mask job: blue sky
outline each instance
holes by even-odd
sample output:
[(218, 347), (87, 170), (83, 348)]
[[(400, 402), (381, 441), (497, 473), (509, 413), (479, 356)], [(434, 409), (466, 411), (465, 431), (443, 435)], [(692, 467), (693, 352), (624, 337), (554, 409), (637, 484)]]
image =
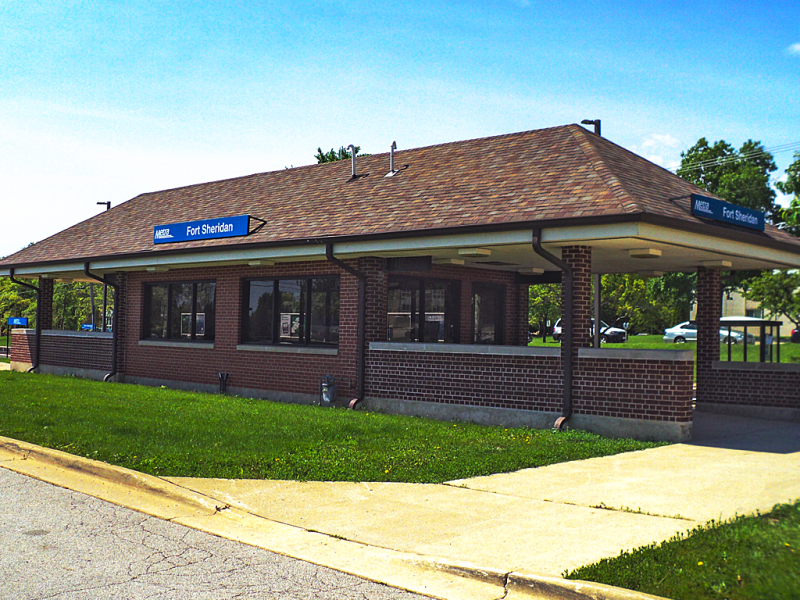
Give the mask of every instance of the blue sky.
[[(594, 2), (585, 6), (518, 0), (487, 2), (201, 2), (20, 2), (3, 0), (0, 4), (0, 198), (4, 225), (0, 241), (2, 256), (102, 211), (95, 202), (110, 200), (115, 205), (147, 191), (313, 163), (316, 150), (356, 143), (365, 152), (384, 152), (395, 139), (400, 149), (577, 122), (585, 118), (602, 118), (604, 136), (670, 169), (680, 161), (680, 153), (702, 136), (739, 145), (750, 137), (770, 148), (792, 143), (800, 150), (800, 2)], [(793, 158), (790, 151), (776, 154), (780, 176)]]

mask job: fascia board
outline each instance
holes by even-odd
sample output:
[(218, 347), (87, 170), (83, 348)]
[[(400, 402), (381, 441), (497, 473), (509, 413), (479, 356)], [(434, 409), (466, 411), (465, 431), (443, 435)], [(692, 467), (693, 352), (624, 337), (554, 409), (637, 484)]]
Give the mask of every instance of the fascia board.
[(638, 226), (640, 239), (693, 249), (700, 249), (726, 255), (762, 261), (769, 264), (768, 268), (800, 268), (800, 255), (786, 251), (713, 236), (708, 236), (692, 232), (678, 230), (659, 226), (647, 223), (640, 223)]

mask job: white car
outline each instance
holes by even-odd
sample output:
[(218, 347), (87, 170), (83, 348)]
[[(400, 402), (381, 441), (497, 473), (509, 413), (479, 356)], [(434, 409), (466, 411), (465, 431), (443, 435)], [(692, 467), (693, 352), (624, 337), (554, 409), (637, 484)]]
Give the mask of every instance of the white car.
[[(686, 321), (666, 330), (663, 339), (664, 342), (681, 343), (697, 340), (697, 326), (695, 321)], [(732, 345), (742, 342), (744, 338), (744, 334), (738, 331), (731, 330), (730, 335)], [(727, 329), (720, 328), (720, 341), (727, 344), (729, 335)], [(754, 342), (754, 336), (748, 332), (748, 343)]]
[[(601, 320), (601, 342), (620, 343), (627, 341), (627, 331), (623, 329), (608, 326), (605, 322)], [(562, 331), (560, 318), (554, 324), (551, 336), (554, 341), (559, 341), (561, 338)], [(591, 335), (594, 335), (594, 319), (592, 319), (592, 326)]]

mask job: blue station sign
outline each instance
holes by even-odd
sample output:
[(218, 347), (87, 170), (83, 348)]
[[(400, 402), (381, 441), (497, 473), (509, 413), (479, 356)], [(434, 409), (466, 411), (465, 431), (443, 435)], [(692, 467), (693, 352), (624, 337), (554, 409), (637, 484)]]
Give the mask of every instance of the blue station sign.
[(243, 236), (249, 235), (249, 215), (236, 216), (154, 226), (153, 244), (159, 244)]
[(24, 317), (8, 317), (8, 326), (19, 326), (28, 327), (28, 318)]
[(700, 217), (727, 223), (761, 231), (765, 230), (765, 216), (763, 212), (739, 206), (697, 194), (691, 194), (691, 211), (693, 215)]

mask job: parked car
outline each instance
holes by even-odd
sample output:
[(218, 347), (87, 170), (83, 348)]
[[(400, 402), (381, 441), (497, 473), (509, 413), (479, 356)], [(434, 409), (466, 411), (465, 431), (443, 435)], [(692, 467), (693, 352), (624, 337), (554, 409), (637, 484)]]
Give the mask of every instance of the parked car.
[[(688, 341), (697, 341), (697, 327), (695, 321), (687, 321), (665, 330), (665, 334), (663, 337), (663, 342), (684, 343)], [(744, 341), (744, 333), (732, 329), (730, 332), (731, 343), (736, 344)], [(719, 328), (720, 342), (727, 343), (729, 334), (727, 328)], [(752, 334), (748, 332), (748, 343), (752, 343), (756, 340)]]
[[(627, 331), (623, 329), (608, 326), (605, 322), (601, 320), (601, 342), (620, 343), (627, 341)], [(562, 333), (561, 323), (561, 319), (558, 319), (554, 324), (551, 336), (555, 341), (559, 341)], [(592, 319), (592, 326), (591, 335), (594, 335), (594, 319)]]

